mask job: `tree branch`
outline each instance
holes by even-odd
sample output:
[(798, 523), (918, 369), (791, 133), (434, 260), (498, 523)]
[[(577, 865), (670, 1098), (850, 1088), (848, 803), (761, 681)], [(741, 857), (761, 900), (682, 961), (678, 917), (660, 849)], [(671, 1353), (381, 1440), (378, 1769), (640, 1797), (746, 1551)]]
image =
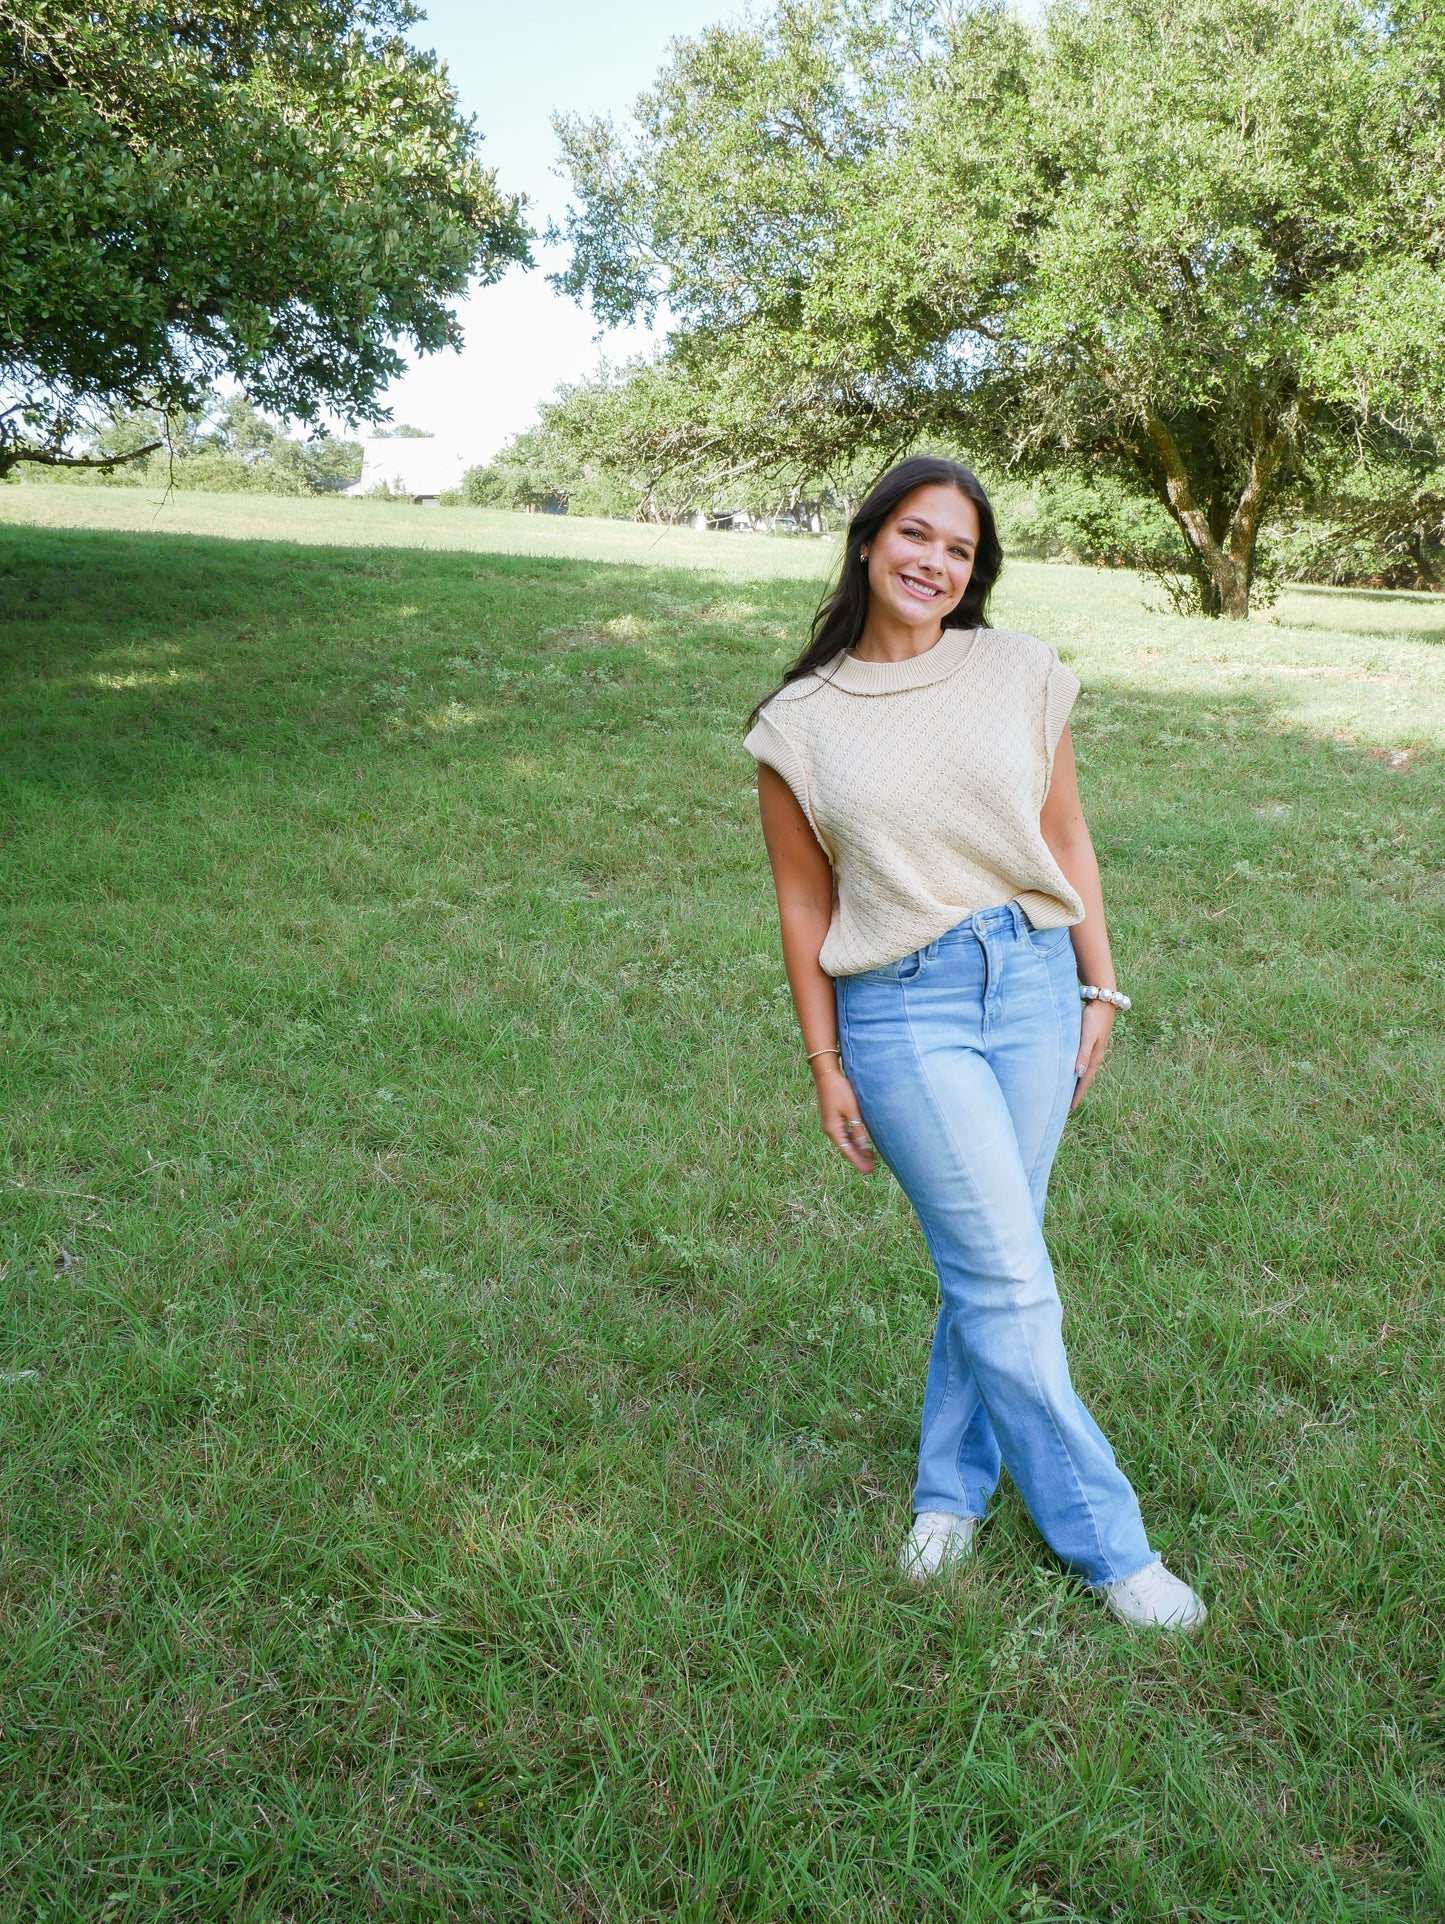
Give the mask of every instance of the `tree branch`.
[[(1246, 483), (1231, 518), (1228, 552), (1237, 565), (1246, 566), (1252, 557), (1256, 528), (1271, 484), (1298, 438), (1303, 412), (1301, 401), (1297, 397), (1290, 405), (1280, 426), (1262, 447), (1257, 444), (1250, 461)], [(1262, 430), (1262, 424), (1257, 424), (1257, 432)]]
[(1163, 465), (1168, 502), (1177, 520), (1213, 574), (1228, 566), (1227, 558), (1210, 530), (1205, 512), (1196, 503), (1183, 457), (1166, 422), (1152, 410), (1145, 414), (1145, 427)]
[(55, 467), (109, 470), (144, 457), (165, 445), (164, 440), (157, 440), (126, 453), (107, 456), (71, 456), (60, 450), (40, 447), (6, 446), (0, 440), (0, 476), (22, 462)]

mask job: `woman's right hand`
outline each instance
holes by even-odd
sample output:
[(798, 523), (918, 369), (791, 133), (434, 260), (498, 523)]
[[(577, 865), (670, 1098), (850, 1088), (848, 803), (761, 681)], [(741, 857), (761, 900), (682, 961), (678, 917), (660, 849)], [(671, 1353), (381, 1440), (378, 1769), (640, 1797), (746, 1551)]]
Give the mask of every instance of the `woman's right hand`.
[[(862, 1174), (871, 1174), (876, 1165), (876, 1153), (869, 1139), (850, 1083), (839, 1067), (826, 1067), (821, 1061), (814, 1072), (821, 1126), (828, 1138)], [(836, 1066), (837, 1058), (830, 1058)]]

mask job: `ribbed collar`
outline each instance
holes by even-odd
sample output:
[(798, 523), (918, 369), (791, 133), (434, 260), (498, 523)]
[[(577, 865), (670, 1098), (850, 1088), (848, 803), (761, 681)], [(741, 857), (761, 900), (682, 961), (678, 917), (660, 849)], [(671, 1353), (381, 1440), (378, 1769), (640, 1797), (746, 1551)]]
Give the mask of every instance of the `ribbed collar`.
[(863, 695), (884, 695), (918, 688), (941, 680), (956, 671), (972, 652), (979, 630), (945, 629), (937, 644), (917, 655), (898, 662), (863, 661), (845, 650), (815, 672), (820, 679), (846, 692)]

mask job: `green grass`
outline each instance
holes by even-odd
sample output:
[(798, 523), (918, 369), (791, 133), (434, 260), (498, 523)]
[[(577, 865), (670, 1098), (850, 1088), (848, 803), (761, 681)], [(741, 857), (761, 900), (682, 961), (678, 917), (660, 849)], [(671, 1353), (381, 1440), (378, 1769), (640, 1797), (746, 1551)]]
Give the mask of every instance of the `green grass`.
[(7, 1918), (314, 1920), (1433, 1919), (1445, 1909), (1445, 1411), (1440, 1371), (1445, 603), (1303, 595), (1238, 629), (1149, 614), (1132, 579), (1043, 566), (1011, 570), (996, 618), (1057, 639), (1086, 681), (1075, 736), (1134, 1015), (1061, 1153), (1050, 1216), (1077, 1379), (1138, 1485), (1154, 1540), (1212, 1603), (1198, 1641), (1131, 1639), (1060, 1573), (1009, 1492), (959, 1583), (920, 1594), (895, 1576), (935, 1292), (919, 1237), (890, 1180), (850, 1180), (817, 1138), (783, 982), (740, 722), (800, 638), (824, 555), (819, 545), (397, 508), (19, 488), (0, 495), (0, 850), (7, 920), (0, 966), (0, 1404), (5, 1466), (0, 1608), (0, 1913)]
[[(407, 503), (337, 497), (290, 499), (271, 496), (45, 486), (7, 488), (0, 503), (0, 519), (18, 524), (202, 535), (326, 545), (387, 546), (654, 563), (660, 558), (677, 565), (750, 578), (758, 569), (758, 537), (726, 539), (680, 527), (470, 509), (418, 509)], [(769, 552), (761, 567), (768, 576), (818, 577), (824, 544), (805, 538), (767, 540)]]

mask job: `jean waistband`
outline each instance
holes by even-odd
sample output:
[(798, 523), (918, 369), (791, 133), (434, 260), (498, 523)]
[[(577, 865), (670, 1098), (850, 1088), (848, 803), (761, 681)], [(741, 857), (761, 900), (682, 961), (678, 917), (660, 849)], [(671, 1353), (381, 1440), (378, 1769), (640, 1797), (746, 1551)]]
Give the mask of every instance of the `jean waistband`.
[(940, 948), (974, 939), (1007, 933), (1022, 937), (1030, 931), (1032, 925), (1016, 900), (978, 911), (952, 927), (927, 946), (927, 953), (936, 953)]
[(983, 943), (1001, 938), (1016, 940), (1026, 938), (1033, 926), (1019, 904), (1015, 901), (980, 910), (962, 920), (929, 943), (891, 963), (850, 976), (838, 977), (841, 982), (891, 979), (895, 976), (905, 980), (942, 951), (976, 942)]

